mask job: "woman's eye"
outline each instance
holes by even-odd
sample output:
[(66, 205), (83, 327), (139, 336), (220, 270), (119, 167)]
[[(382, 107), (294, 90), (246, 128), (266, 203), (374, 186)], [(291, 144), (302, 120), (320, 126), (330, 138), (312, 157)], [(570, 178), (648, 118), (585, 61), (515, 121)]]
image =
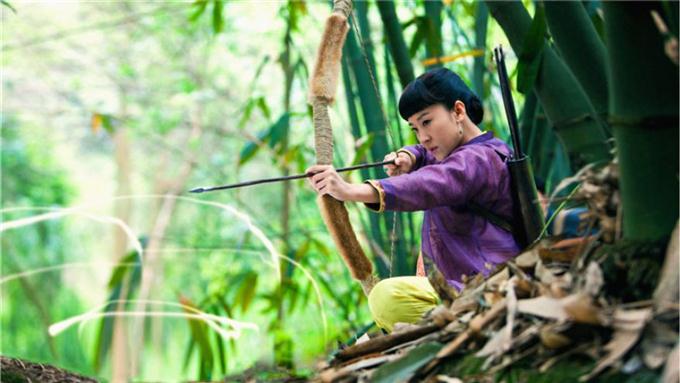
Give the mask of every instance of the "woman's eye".
[(423, 126), (429, 126), (431, 121), (432, 120), (424, 120), (423, 122)]

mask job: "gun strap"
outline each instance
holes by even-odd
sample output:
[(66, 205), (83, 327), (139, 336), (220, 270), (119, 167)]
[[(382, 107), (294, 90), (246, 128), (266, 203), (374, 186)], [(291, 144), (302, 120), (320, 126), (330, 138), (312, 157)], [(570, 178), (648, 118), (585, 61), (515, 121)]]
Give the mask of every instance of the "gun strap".
[[(482, 217), (486, 219), (495, 225), (511, 233), (515, 238), (519, 238), (510, 220), (507, 219), (489, 210), (474, 202), (470, 202), (468, 205), (469, 210), (475, 214)], [(503, 162), (507, 161), (508, 156), (498, 150), (494, 148), (494, 150), (499, 156)]]
[(516, 234), (512, 224), (506, 219), (499, 215), (494, 213), (483, 207), (471, 201), (467, 206), (470, 211), (477, 215), (482, 217), (486, 219), (495, 225), (515, 235)]

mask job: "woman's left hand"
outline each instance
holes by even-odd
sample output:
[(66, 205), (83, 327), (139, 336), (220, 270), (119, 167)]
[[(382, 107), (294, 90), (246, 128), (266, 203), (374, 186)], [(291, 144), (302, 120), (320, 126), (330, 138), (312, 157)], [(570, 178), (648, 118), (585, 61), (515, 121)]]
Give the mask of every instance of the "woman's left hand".
[(347, 201), (350, 197), (353, 184), (344, 181), (331, 165), (316, 165), (307, 169), (305, 173), (314, 175), (307, 179), (312, 187), (321, 195), (325, 195), (327, 194), (341, 201)]

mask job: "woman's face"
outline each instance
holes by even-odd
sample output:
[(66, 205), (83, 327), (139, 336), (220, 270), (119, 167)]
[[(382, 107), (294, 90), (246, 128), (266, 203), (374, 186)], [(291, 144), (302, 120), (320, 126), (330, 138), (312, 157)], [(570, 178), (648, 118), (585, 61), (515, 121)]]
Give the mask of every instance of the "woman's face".
[(415, 134), (419, 142), (439, 161), (443, 160), (455, 149), (460, 145), (463, 139), (462, 129), (462, 125), (457, 122), (455, 108), (449, 110), (441, 104), (435, 104), (424, 109), (408, 118), (408, 122)]

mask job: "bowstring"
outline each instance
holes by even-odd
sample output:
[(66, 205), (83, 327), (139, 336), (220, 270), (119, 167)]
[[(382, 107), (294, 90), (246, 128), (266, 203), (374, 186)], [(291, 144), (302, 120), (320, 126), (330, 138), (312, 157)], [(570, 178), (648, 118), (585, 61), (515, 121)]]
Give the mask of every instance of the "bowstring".
[[(357, 25), (358, 24), (353, 10), (351, 13), (351, 24), (354, 33), (358, 40), (361, 53), (368, 71), (373, 89), (378, 99), (378, 102), (383, 119), (384, 129), (387, 133), (390, 139), (393, 148), (396, 142), (393, 135), (392, 129), (389, 127), (387, 114), (383, 102), (381, 94), (378, 88), (376, 80), (370, 64), (368, 58), (364, 42)], [(390, 234), (389, 232), (390, 244), (389, 271), (389, 276), (393, 277), (393, 260), (395, 248), (396, 234), (397, 211), (394, 211), (392, 215), (392, 226)]]

